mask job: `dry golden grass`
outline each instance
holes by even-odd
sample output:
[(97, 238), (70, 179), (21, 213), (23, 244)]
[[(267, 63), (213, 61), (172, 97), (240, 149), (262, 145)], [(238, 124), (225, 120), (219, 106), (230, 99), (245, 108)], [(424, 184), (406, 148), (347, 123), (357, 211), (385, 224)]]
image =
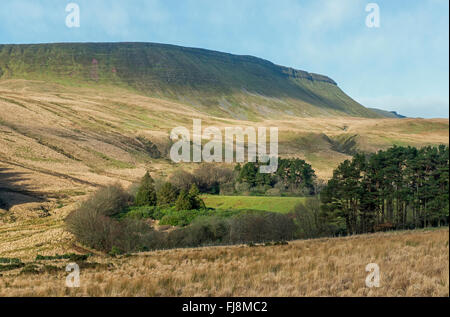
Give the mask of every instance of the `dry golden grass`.
[[(27, 275), (12, 271), (0, 278), (0, 296), (232, 296), (253, 296), (257, 297), (272, 296), (449, 296), (449, 228), (440, 230), (387, 233), (340, 238), (296, 241), (284, 246), (260, 246), (256, 247), (238, 246), (175, 250), (152, 252), (120, 258), (93, 257), (88, 261), (105, 264), (96, 268), (81, 269), (81, 287), (77, 289), (65, 288), (66, 274), (63, 270), (65, 262), (51, 263), (61, 268), (59, 273)], [(365, 285), (367, 263), (378, 263), (381, 273), (380, 287), (368, 289)]]

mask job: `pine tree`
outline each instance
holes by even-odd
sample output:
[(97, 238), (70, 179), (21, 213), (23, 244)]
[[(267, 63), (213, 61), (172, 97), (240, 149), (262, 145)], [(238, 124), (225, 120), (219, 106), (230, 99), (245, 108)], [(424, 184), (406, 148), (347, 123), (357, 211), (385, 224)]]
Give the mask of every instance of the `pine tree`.
[(192, 184), (188, 194), (188, 197), (191, 203), (192, 209), (204, 209), (205, 207), (205, 205), (203, 201), (200, 197), (200, 193), (198, 187), (194, 184)]
[(370, 232), (378, 228), (409, 228), (445, 225), (449, 220), (449, 147), (443, 145), (438, 147), (429, 146), (419, 150), (412, 147), (403, 147), (395, 146), (385, 151), (381, 151), (370, 156), (368, 160), (362, 155), (355, 155), (351, 161), (347, 160), (339, 165), (333, 173), (333, 177), (321, 194), (323, 219), (333, 219), (333, 216), (345, 218), (348, 233)]
[(187, 210), (202, 209), (206, 208), (204, 203), (202, 199), (201, 199), (199, 195), (200, 195), (198, 188), (195, 184), (192, 184), (190, 189), (188, 193), (184, 190), (181, 191), (176, 202), (176, 209), (180, 211), (181, 210)]
[(136, 195), (135, 204), (138, 206), (156, 206), (157, 204), (157, 198), (154, 183), (154, 181), (150, 175), (148, 171), (144, 176), (141, 181), (140, 186)]
[(162, 206), (167, 205), (174, 205), (176, 202), (178, 197), (177, 190), (170, 182), (165, 182), (158, 191), (157, 194), (157, 199), (158, 205)]
[(187, 192), (183, 189), (178, 196), (175, 206), (178, 211), (185, 210), (190, 210), (194, 209), (192, 205), (191, 201)]

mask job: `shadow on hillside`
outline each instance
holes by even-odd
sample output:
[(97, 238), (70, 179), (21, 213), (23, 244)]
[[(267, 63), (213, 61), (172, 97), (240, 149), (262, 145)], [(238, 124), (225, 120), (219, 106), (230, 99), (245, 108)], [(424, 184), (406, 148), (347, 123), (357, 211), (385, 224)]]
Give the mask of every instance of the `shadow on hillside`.
[(25, 203), (42, 202), (46, 201), (45, 195), (43, 193), (34, 191), (29, 185), (25, 185), (24, 181), (28, 180), (27, 173), (18, 172), (11, 169), (10, 168), (0, 167), (0, 208), (8, 209), (16, 205), (25, 204)]

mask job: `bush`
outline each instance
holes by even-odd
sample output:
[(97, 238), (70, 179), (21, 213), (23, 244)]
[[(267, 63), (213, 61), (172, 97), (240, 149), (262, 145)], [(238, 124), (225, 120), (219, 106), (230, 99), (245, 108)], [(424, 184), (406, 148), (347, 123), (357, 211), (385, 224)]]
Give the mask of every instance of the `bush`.
[(8, 264), (21, 263), (21, 260), (18, 258), (0, 258), (0, 263), (3, 264), (3, 263)]
[(183, 188), (180, 193), (178, 197), (175, 205), (177, 210), (189, 210), (194, 209), (191, 207), (193, 207), (191, 202), (189, 198), (188, 192), (186, 192)]
[(295, 225), (291, 218), (283, 214), (267, 212), (248, 212), (234, 217), (231, 222), (230, 237), (231, 242), (236, 243), (245, 243), (252, 242), (257, 243), (269, 241), (292, 240), (295, 232)]
[(289, 215), (294, 221), (296, 225), (297, 229), (296, 234), (296, 238), (303, 239), (316, 238), (326, 236), (331, 236), (335, 235), (339, 233), (341, 229), (338, 223), (334, 224), (324, 220), (321, 214), (320, 201), (316, 198), (311, 198), (306, 200), (304, 204), (301, 203), (296, 206), (293, 212), (289, 213)]
[(165, 182), (157, 192), (157, 197), (158, 205), (162, 206), (167, 205), (172, 206), (176, 203), (178, 195), (178, 192), (175, 186), (174, 187), (171, 183), (167, 182), (166, 184)]
[(200, 195), (198, 187), (194, 184), (193, 184), (190, 189), (188, 195), (192, 205), (192, 209), (204, 209), (206, 208), (204, 203), (202, 199), (201, 199), (199, 195)]
[(156, 192), (154, 184), (154, 181), (148, 172), (144, 175), (144, 176), (141, 182), (140, 186), (136, 195), (135, 204), (135, 205), (140, 206), (155, 206), (157, 203), (157, 199)]
[(147, 223), (141, 220), (129, 219), (124, 219), (121, 223), (121, 236), (115, 240), (113, 245), (123, 253), (134, 251), (141, 251), (145, 250), (148, 246), (148, 242), (151, 241), (155, 233), (154, 229), (150, 227)]
[(251, 188), (250, 191), (251, 195), (263, 195), (267, 192), (266, 191), (271, 189), (272, 187), (268, 185), (258, 185), (256, 186)]
[(17, 262), (19, 263), (13, 263), (2, 265), (0, 265), (0, 272), (8, 271), (13, 270), (20, 268), (21, 268), (26, 265), (25, 264), (21, 262)]
[(228, 182), (230, 183), (225, 183), (220, 185), (220, 195), (231, 195), (235, 193), (234, 183), (232, 182)]
[(247, 182), (243, 182), (241, 183), (236, 183), (235, 188), (237, 193), (244, 194), (244, 195), (248, 195), (250, 190), (250, 184), (246, 183)]
[(301, 239), (306, 239), (319, 237), (321, 233), (321, 226), (319, 217), (320, 207), (320, 202), (316, 199), (310, 199), (305, 202), (305, 204), (299, 203), (290, 214), (294, 220), (297, 228), (296, 236)]
[(194, 178), (195, 178), (194, 182), (198, 187), (200, 192), (205, 193), (215, 194), (219, 194), (221, 188), (221, 184), (229, 183), (233, 181), (233, 171), (227, 167), (219, 166), (212, 164), (203, 164), (193, 172)]
[(192, 242), (191, 246), (196, 241), (198, 245), (213, 244), (220, 244), (229, 242), (230, 224), (230, 220), (223, 218), (214, 216), (210, 217), (200, 217), (194, 220), (192, 224), (189, 228), (187, 236), (187, 241)]
[(113, 216), (118, 214), (128, 205), (132, 202), (132, 198), (123, 188), (120, 184), (113, 184), (99, 189), (86, 200), (82, 203), (78, 209), (80, 212), (89, 213), (98, 213), (104, 216)]
[(111, 257), (115, 257), (119, 255), (123, 254), (123, 253), (120, 249), (115, 246), (114, 246), (110, 249), (112, 250), (108, 253)]
[(195, 219), (200, 216), (206, 216), (210, 214), (209, 210), (204, 209), (200, 210), (178, 210), (170, 209), (172, 210), (167, 210), (165, 214), (161, 219), (159, 224), (161, 225), (182, 226), (186, 226), (190, 224)]
[(67, 259), (74, 262), (83, 261), (87, 260), (90, 255), (91, 257), (91, 254), (82, 254), (68, 253), (70, 254), (65, 254), (61, 255), (57, 254), (53, 256), (45, 256), (38, 254), (35, 259), (35, 261), (50, 260), (54, 260)]
[(182, 190), (179, 195), (175, 205), (177, 210), (188, 210), (201, 209), (205, 209), (205, 205), (203, 201), (199, 196), (199, 191), (196, 185), (194, 184), (193, 183), (189, 191), (189, 192)]
[(159, 210), (159, 208), (155, 206), (132, 206), (127, 208), (124, 212), (119, 215), (119, 218), (122, 219), (128, 218), (137, 220), (140, 219), (156, 219), (156, 216)]
[(195, 247), (207, 245), (215, 245), (227, 243), (229, 242), (229, 220), (217, 217), (199, 217), (191, 225), (185, 228), (179, 229), (171, 232), (168, 237), (169, 246), (174, 247)]
[(20, 274), (39, 274), (40, 272), (37, 265), (30, 263), (24, 266), (21, 271)]
[(101, 250), (110, 250), (112, 246), (112, 241), (116, 239), (121, 233), (119, 222), (109, 217), (117, 215), (129, 204), (130, 198), (120, 185), (112, 185), (101, 189), (92, 195), (67, 217), (65, 221), (68, 231), (74, 234), (80, 242), (90, 247)]
[(276, 188), (271, 188), (273, 189), (269, 189), (266, 191), (266, 195), (269, 196), (281, 196), (281, 192), (280, 189)]
[(192, 184), (195, 183), (195, 177), (190, 173), (183, 170), (176, 170), (175, 172), (171, 174), (169, 178), (169, 182), (176, 187), (178, 191), (179, 191), (183, 190), (188, 191)]

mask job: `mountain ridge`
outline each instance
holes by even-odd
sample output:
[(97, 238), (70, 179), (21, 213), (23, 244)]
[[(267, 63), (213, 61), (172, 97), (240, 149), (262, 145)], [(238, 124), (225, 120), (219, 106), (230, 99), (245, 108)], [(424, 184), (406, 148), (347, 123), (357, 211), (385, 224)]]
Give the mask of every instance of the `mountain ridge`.
[(237, 55), (210, 50), (185, 47), (168, 44), (123, 42), (124, 43), (64, 43), (42, 44), (0, 44), (0, 79), (41, 79), (47, 81), (62, 81), (67, 83), (116, 85), (135, 90), (150, 96), (187, 102), (197, 109), (217, 116), (241, 119), (255, 119), (271, 115), (275, 117), (286, 116), (297, 116), (301, 117), (345, 115), (359, 117), (382, 117), (352, 99), (342, 91), (334, 80), (326, 76), (274, 64), (270, 61), (247, 55)]

